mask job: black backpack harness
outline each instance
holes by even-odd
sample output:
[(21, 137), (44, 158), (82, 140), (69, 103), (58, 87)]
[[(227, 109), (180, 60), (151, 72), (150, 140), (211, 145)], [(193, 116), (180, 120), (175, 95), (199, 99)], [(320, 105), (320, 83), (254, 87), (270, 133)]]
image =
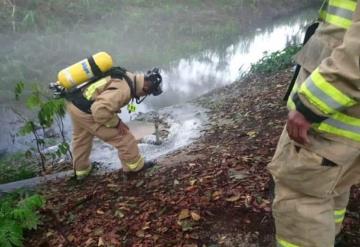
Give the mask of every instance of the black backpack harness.
[(93, 64), (89, 58), (89, 62), (91, 65), (92, 69), (94, 72), (95, 77), (85, 84), (79, 87), (77, 87), (68, 91), (64, 95), (66, 99), (74, 104), (77, 108), (86, 113), (91, 114), (91, 107), (95, 100), (89, 100), (84, 97), (83, 93), (86, 88), (95, 82), (103, 78), (108, 76), (118, 79), (125, 80), (129, 86), (131, 93), (131, 97), (136, 99), (137, 102), (141, 102), (136, 95), (136, 76), (135, 78), (135, 82), (126, 74), (127, 70), (121, 67), (115, 67), (111, 68), (108, 72), (103, 73), (97, 66), (94, 61)]

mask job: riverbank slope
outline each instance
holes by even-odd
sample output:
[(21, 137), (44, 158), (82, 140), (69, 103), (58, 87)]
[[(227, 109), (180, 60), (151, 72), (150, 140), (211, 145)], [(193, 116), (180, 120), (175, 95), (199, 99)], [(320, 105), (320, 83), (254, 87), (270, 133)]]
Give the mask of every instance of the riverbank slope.
[[(243, 80), (212, 92), (200, 98), (197, 102), (209, 109), (210, 124), (200, 139), (191, 145), (159, 160), (159, 165), (146, 173), (142, 173), (128, 180), (124, 180), (120, 172), (100, 177), (92, 177), (80, 184), (76, 184), (66, 181), (50, 184), (41, 192), (47, 197), (47, 205), (43, 212), (44, 224), (35, 232), (30, 233), (26, 239), (26, 246), (56, 246), (60, 244), (72, 246), (134, 246), (274, 246), (274, 227), (271, 213), (269, 181), (270, 177), (265, 167), (272, 157), (279, 136), (285, 122), (287, 111), (282, 98), (292, 74), (290, 68), (268, 75), (250, 75)], [(359, 191), (355, 189), (345, 221), (348, 246), (356, 246), (360, 245), (359, 222)]]

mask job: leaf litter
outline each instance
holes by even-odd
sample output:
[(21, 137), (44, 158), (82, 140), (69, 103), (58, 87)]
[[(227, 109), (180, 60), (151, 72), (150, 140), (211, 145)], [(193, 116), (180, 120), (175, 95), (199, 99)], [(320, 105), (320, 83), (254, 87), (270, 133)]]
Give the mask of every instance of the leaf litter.
[[(187, 246), (195, 247), (216, 246), (274, 246), (274, 225), (271, 213), (271, 178), (265, 167), (271, 159), (286, 118), (287, 111), (282, 99), (291, 76), (291, 70), (287, 69), (269, 76), (251, 75), (241, 81), (211, 92), (192, 102), (208, 108), (209, 123), (201, 138), (189, 146), (164, 157), (159, 160), (160, 165), (154, 171), (141, 172), (126, 181), (120, 172), (91, 177), (80, 183), (63, 180), (48, 184), (41, 189), (41, 193), (47, 198), (47, 204), (42, 216), (43, 224), (36, 230), (27, 235), (25, 246)], [(360, 191), (354, 188), (345, 224), (346, 235), (353, 246), (360, 245), (359, 221), (360, 201)]]

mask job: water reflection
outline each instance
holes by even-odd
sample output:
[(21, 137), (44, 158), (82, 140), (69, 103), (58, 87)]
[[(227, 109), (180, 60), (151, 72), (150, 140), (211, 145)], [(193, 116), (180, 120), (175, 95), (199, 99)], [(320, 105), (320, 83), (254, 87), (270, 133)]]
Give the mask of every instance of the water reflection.
[(304, 28), (312, 19), (313, 15), (307, 12), (286, 22), (274, 25), (264, 30), (258, 30), (248, 35), (240, 35), (238, 43), (229, 46), (223, 51), (215, 51), (207, 50), (198, 55), (191, 58), (182, 59), (163, 72), (164, 76), (164, 89), (165, 93), (159, 98), (153, 98), (146, 103), (150, 106), (157, 108), (186, 101), (209, 91), (215, 88), (226, 85), (234, 81), (249, 69), (251, 64), (256, 62), (264, 56), (264, 54), (284, 49), (291, 39), (299, 43), (302, 38), (304, 32)]

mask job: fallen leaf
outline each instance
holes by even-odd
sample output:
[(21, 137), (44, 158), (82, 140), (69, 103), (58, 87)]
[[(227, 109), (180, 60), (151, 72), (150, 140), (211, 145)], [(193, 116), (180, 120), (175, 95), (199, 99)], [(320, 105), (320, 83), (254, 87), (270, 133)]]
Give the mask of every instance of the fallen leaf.
[(198, 187), (196, 186), (190, 186), (186, 188), (185, 187), (185, 191), (190, 192), (196, 189)]
[(191, 216), (194, 221), (199, 221), (201, 217), (200, 216), (200, 215), (194, 212), (191, 212)]
[(252, 158), (249, 156), (244, 156), (243, 155), (242, 160), (246, 162), (251, 160)]
[(252, 197), (249, 195), (247, 195), (245, 199), (245, 205), (246, 207), (250, 207), (251, 201), (252, 201)]
[(193, 230), (193, 226), (192, 228), (193, 225), (191, 221), (187, 220), (181, 222), (182, 231), (186, 232), (189, 231)]
[(181, 220), (185, 219), (189, 217), (190, 217), (190, 213), (189, 209), (185, 209), (181, 210), (181, 211), (178, 217), (180, 221)]
[(151, 222), (146, 222), (144, 226), (143, 225), (142, 230), (146, 230), (151, 228), (150, 227)]
[(146, 237), (145, 236), (145, 232), (143, 230), (139, 230), (136, 232), (136, 236), (140, 238)]
[(239, 200), (240, 198), (240, 194), (236, 194), (236, 195), (230, 197), (226, 199), (225, 200), (229, 202), (234, 202)]
[(155, 241), (159, 240), (160, 236), (158, 235), (153, 235), (152, 237), (154, 241)]
[(97, 236), (103, 235), (104, 231), (102, 227), (99, 227), (94, 230), (94, 235)]
[(168, 228), (166, 227), (161, 227), (159, 230), (159, 232), (164, 233), (168, 231)]
[(212, 200), (218, 200), (220, 197), (221, 196), (221, 192), (219, 191), (215, 191), (212, 195)]
[(228, 173), (230, 178), (236, 179), (237, 180), (241, 180), (247, 177), (247, 176), (246, 172), (242, 171), (239, 171), (235, 169), (229, 169)]
[(105, 246), (104, 239), (103, 241), (102, 237), (99, 237), (98, 244), (98, 246)]
[(101, 215), (105, 214), (104, 211), (103, 211), (100, 209), (99, 208), (96, 212), (96, 213)]
[(250, 131), (246, 133), (250, 138), (252, 138), (256, 137), (257, 133), (256, 131)]
[(193, 184), (195, 184), (197, 180), (195, 178), (194, 180), (190, 180), (190, 185), (193, 186), (195, 185)]
[(111, 188), (115, 188), (119, 186), (116, 184), (107, 184), (107, 187)]
[(123, 218), (125, 216), (123, 212), (120, 210), (116, 210), (115, 212), (115, 216), (120, 217), (118, 218)]
[(96, 241), (94, 239), (90, 238), (85, 242), (85, 245), (86, 247), (91, 245)]
[(137, 188), (142, 186), (144, 183), (143, 179), (142, 181), (141, 179), (136, 185)]
[(71, 234), (67, 236), (67, 240), (70, 242), (73, 242), (75, 240), (75, 236)]

